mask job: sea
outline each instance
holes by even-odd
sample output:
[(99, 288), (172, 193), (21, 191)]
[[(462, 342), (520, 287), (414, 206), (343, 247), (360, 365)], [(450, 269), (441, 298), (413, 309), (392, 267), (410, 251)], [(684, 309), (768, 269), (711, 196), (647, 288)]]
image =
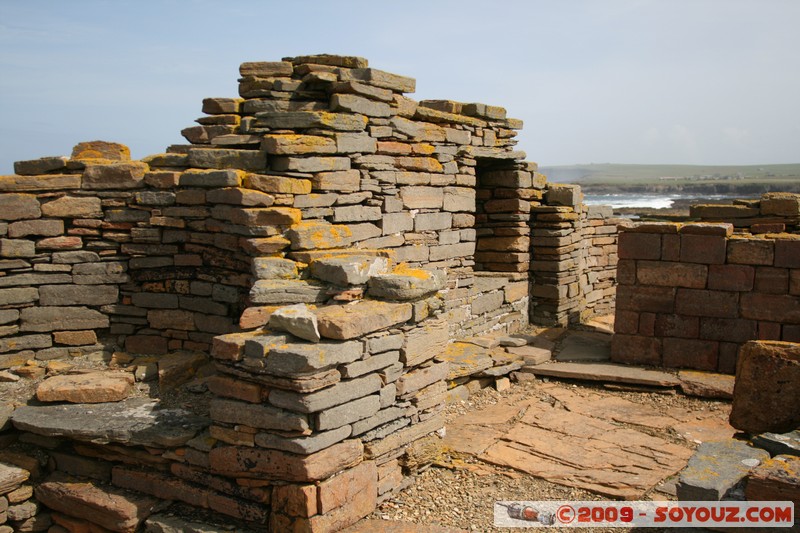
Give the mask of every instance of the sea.
[(740, 196), (718, 195), (705, 195), (673, 193), (659, 194), (630, 193), (598, 194), (584, 193), (584, 203), (588, 205), (607, 205), (613, 208), (646, 208), (659, 209), (672, 207), (673, 203), (680, 200), (685, 200), (689, 201), (696, 200), (700, 201), (715, 200), (732, 200)]

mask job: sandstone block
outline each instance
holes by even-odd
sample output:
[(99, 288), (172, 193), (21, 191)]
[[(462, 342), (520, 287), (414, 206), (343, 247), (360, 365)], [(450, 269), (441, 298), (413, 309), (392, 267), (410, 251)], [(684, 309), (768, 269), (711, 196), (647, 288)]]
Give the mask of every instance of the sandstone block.
[(661, 365), (661, 344), (659, 339), (645, 336), (616, 334), (612, 337), (611, 350), (611, 361), (629, 364), (637, 364), (659, 366)]
[(351, 436), (351, 427), (348, 425), (344, 425), (328, 431), (316, 432), (308, 436), (296, 437), (286, 437), (271, 433), (257, 433), (255, 437), (255, 444), (263, 448), (275, 449), (302, 455), (309, 455), (329, 447), (346, 439)]
[(352, 192), (358, 191), (360, 187), (360, 180), (361, 178), (359, 170), (346, 170), (335, 172), (322, 172), (315, 174), (312, 180), (312, 187), (314, 190), (327, 191)]
[(331, 98), (331, 110), (336, 111), (343, 111), (353, 113), (358, 113), (370, 117), (389, 117), (391, 114), (391, 108), (387, 103), (375, 101), (353, 94), (333, 94)]
[(404, 92), (413, 93), (415, 90), (415, 79), (386, 72), (371, 68), (355, 68), (351, 70), (344, 70), (340, 73), (342, 81), (360, 81), (370, 85), (398, 92)]
[(20, 239), (0, 239), (0, 257), (7, 258), (19, 258), (32, 257), (36, 255), (35, 247), (35, 243), (32, 241)]
[(727, 241), (725, 237), (720, 235), (690, 234), (682, 233), (680, 239), (680, 261), (687, 263), (718, 264), (724, 264), (726, 260)]
[(720, 501), (744, 478), (753, 467), (770, 458), (767, 452), (750, 447), (744, 442), (731, 439), (722, 441), (702, 443), (690, 459), (686, 468), (681, 472), (677, 487), (677, 497), (683, 501)]
[(774, 241), (769, 240), (743, 239), (729, 239), (727, 246), (727, 263), (754, 265), (764, 265), (771, 266), (774, 261)]
[(435, 246), (430, 247), (429, 252), (429, 257), (430, 261), (437, 261), (458, 258), (465, 258), (474, 254), (476, 245), (475, 242), (463, 242), (463, 243)]
[(253, 285), (249, 295), (251, 303), (260, 304), (280, 304), (311, 303), (322, 302), (327, 298), (326, 293), (326, 287), (312, 282), (301, 280), (258, 280)]
[(365, 284), (370, 278), (385, 273), (388, 268), (388, 261), (385, 257), (352, 255), (344, 257), (333, 257), (314, 260), (310, 265), (310, 271), (312, 276), (320, 280), (328, 282), (338, 286), (357, 285)]
[[(250, 171), (258, 171), (265, 170), (267, 165), (267, 158), (264, 151), (256, 150), (221, 149), (191, 148), (188, 154), (188, 166), (200, 169), (238, 169)], [(234, 186), (239, 185), (232, 183), (225, 183), (217, 186)], [(181, 177), (181, 185), (184, 185), (185, 172)]]
[(474, 213), (476, 209), (476, 194), (475, 189), (463, 187), (444, 187), (443, 194), (443, 210), (450, 212), (467, 212)]
[(800, 216), (800, 195), (796, 194), (780, 192), (763, 194), (760, 203), (760, 211), (761, 215), (771, 215), (785, 217), (796, 217)]
[(97, 159), (115, 161), (125, 161), (130, 160), (130, 151), (128, 147), (119, 143), (103, 141), (90, 141), (86, 142), (82, 142), (74, 146), (71, 155), (71, 159), (82, 161)]
[(334, 139), (327, 137), (308, 135), (282, 134), (267, 134), (262, 141), (262, 148), (267, 154), (284, 155), (325, 154), (332, 154), (337, 152), (337, 147)]
[(219, 203), (244, 206), (249, 207), (268, 207), (274, 204), (274, 196), (257, 190), (238, 188), (225, 188), (209, 190), (206, 194), (207, 201), (212, 204)]
[(375, 153), (377, 150), (377, 144), (376, 140), (365, 132), (360, 133), (338, 133), (335, 135), (337, 152), (341, 154), (362, 153)]
[(252, 262), (252, 269), (253, 273), (257, 279), (294, 279), (298, 277), (297, 263), (288, 259), (277, 257), (255, 257)]
[(414, 228), (415, 218), (409, 212), (383, 213), (382, 222), (382, 231), (383, 235), (387, 235), (412, 231)]
[(404, 323), (410, 319), (412, 314), (411, 304), (362, 300), (345, 305), (322, 307), (316, 312), (319, 323), (319, 331), (323, 337), (343, 340), (358, 338), (364, 335)]
[(713, 371), (717, 370), (719, 359), (719, 342), (715, 341), (700, 339), (666, 338), (662, 342), (663, 347), (662, 364), (667, 367), (680, 368), (688, 368), (700, 370)]
[(795, 269), (800, 268), (800, 239), (779, 239), (775, 241), (775, 260), (774, 265), (777, 267), (791, 268)]
[(367, 123), (367, 117), (359, 114), (335, 113), (324, 111), (289, 111), (287, 112), (265, 112), (256, 114), (258, 125), (276, 129), (298, 129), (319, 128), (330, 129), (336, 131), (364, 131)]
[(657, 233), (638, 233), (627, 231), (623, 231), (619, 234), (618, 249), (618, 254), (620, 259), (633, 259), (656, 260), (661, 259), (661, 235)]
[(448, 361), (435, 364), (425, 367), (418, 368), (401, 376), (396, 383), (397, 397), (406, 398), (416, 392), (437, 382), (444, 382), (448, 377), (448, 373), (450, 369), (450, 365)]
[(436, 187), (414, 186), (400, 188), (400, 196), (403, 202), (404, 207), (408, 209), (419, 209), (424, 208), (441, 209), (443, 205), (444, 193), (442, 188)]
[(31, 194), (13, 193), (0, 194), (0, 220), (4, 220), (8, 221), (39, 218), (42, 213), (39, 202), (36, 196)]
[(708, 267), (702, 264), (661, 261), (638, 261), (637, 266), (637, 279), (640, 284), (673, 287), (683, 287), (701, 289), (706, 288), (708, 273)]
[(338, 428), (346, 425), (372, 416), (378, 412), (380, 408), (380, 396), (376, 394), (372, 394), (325, 410), (319, 413), (315, 417), (315, 427), (321, 431)]
[(20, 331), (27, 331), (42, 332), (68, 330), (83, 330), (109, 327), (109, 317), (97, 311), (84, 307), (34, 307), (22, 309), (20, 313)]
[(46, 191), (60, 191), (81, 188), (81, 176), (77, 174), (45, 174), (47, 175), (29, 176), (21, 176), (17, 175), (7, 176), (3, 176), (0, 182), (0, 191), (5, 192), (23, 192)]
[(740, 304), (741, 316), (745, 318), (773, 322), (778, 322), (786, 324), (800, 324), (800, 298), (787, 294), (765, 294), (752, 292), (741, 295)]
[(245, 352), (249, 357), (265, 357), (264, 371), (275, 375), (292, 377), (297, 374), (313, 374), (339, 364), (348, 363), (359, 359), (363, 354), (363, 347), (361, 343), (356, 341), (343, 342), (295, 343), (284, 341), (278, 343), (272, 342), (268, 335), (266, 343), (260, 342), (258, 336), (252, 340), (246, 341)]
[(295, 195), (308, 194), (311, 192), (312, 188), (311, 182), (306, 179), (294, 178), (282, 176), (261, 174), (246, 174), (244, 181), (244, 185), (249, 188), (268, 193), (295, 194)]
[(795, 429), (800, 423), (800, 352), (799, 345), (794, 343), (771, 341), (749, 341), (740, 350), (736, 373), (736, 380), (730, 422), (733, 427), (752, 434), (767, 432), (782, 433)]
[(745, 495), (748, 501), (793, 501), (796, 510), (800, 500), (800, 456), (780, 455), (766, 460), (750, 472), (745, 490)]
[(12, 223), (8, 226), (8, 236), (12, 238), (26, 237), (30, 235), (43, 236), (56, 236), (64, 233), (64, 222), (61, 220), (55, 220), (42, 219), (38, 220), (20, 221)]
[(446, 281), (446, 275), (444, 271), (403, 268), (397, 269), (390, 273), (373, 276), (369, 280), (368, 294), (372, 297), (393, 300), (411, 300), (421, 298), (437, 292), (445, 287)]
[(381, 439), (372, 441), (365, 445), (365, 454), (368, 459), (379, 457), (389, 452), (402, 448), (412, 442), (426, 435), (442, 428), (445, 423), (441, 414), (438, 414), (433, 417), (421, 422), (395, 432)]
[(403, 347), (401, 351), (401, 361), (408, 367), (416, 366), (438, 355), (447, 345), (449, 341), (449, 334), (447, 322), (442, 319), (430, 319), (423, 322), (416, 328), (408, 332), (405, 337)]
[(321, 222), (301, 222), (291, 227), (286, 233), (291, 242), (291, 246), (293, 250), (311, 250), (320, 249), (341, 248), (349, 246), (352, 242), (352, 232), (349, 227), (344, 225), (332, 224)]
[(334, 406), (343, 404), (369, 395), (378, 392), (382, 386), (381, 378), (376, 374), (371, 374), (351, 380), (342, 381), (330, 387), (312, 393), (304, 394), (283, 390), (272, 390), (268, 401), (273, 405), (301, 413), (312, 413), (319, 412)]
[(238, 187), (241, 185), (243, 173), (236, 170), (208, 170), (190, 169), (181, 174), (179, 180), (179, 185), (189, 187), (205, 187), (209, 188), (224, 187)]
[(272, 312), (269, 321), (269, 325), (273, 328), (280, 330), (286, 331), (297, 337), (314, 342), (320, 341), (316, 315), (303, 303), (279, 308)]
[(91, 372), (80, 374), (69, 374), (54, 376), (47, 379), (38, 386), (36, 392), (37, 400), (44, 402), (55, 402), (64, 401), (72, 403), (93, 403), (114, 402), (122, 400), (128, 397), (132, 391), (134, 383), (134, 376), (126, 372)]
[(738, 294), (731, 292), (680, 288), (677, 291), (675, 301), (675, 312), (682, 315), (699, 316), (722, 318), (736, 318), (738, 315)]
[(35, 302), (39, 298), (38, 289), (31, 287), (20, 287), (16, 288), (0, 289), (0, 305), (11, 305), (31, 303)]
[(110, 487), (97, 487), (90, 483), (72, 480), (64, 475), (54, 474), (35, 488), (36, 498), (49, 508), (73, 517), (82, 518), (112, 531), (132, 533), (155, 508), (159, 500), (152, 497), (139, 495), (135, 493)]
[(449, 213), (418, 213), (413, 217), (414, 225), (414, 230), (418, 232), (425, 231), (432, 231), (450, 229), (452, 225), (452, 215)]
[(44, 285), (39, 287), (39, 303), (43, 306), (97, 305), (113, 304), (118, 301), (119, 291), (116, 285), (93, 285), (88, 291), (86, 287), (79, 285)]
[(310, 432), (310, 427), (306, 416), (291, 412), (268, 405), (264, 405), (219, 398), (214, 398), (211, 403), (210, 416), (214, 421), (231, 424), (241, 424), (249, 427), (287, 432)]
[(357, 222), (381, 220), (382, 216), (381, 209), (378, 207), (373, 207), (357, 205), (337, 207), (334, 210), (333, 222), (337, 223), (350, 222)]
[(335, 473), (360, 462), (363, 454), (363, 446), (359, 440), (347, 440), (315, 453), (304, 456), (277, 450), (224, 446), (213, 449), (209, 454), (211, 468), (215, 471), (244, 478), (265, 478), (285, 481), (302, 482), (316, 481), (326, 479)]
[(58, 171), (62, 171), (66, 169), (68, 160), (66, 157), (59, 156), (55, 157), (45, 157), (33, 160), (21, 161), (14, 162), (14, 173), (21, 175), (36, 175), (50, 173)]
[(134, 161), (109, 164), (92, 165), (88, 165), (83, 174), (82, 184), (82, 188), (96, 190), (119, 189), (130, 189), (144, 187), (144, 175), (149, 169), (148, 165), (144, 163)]
[(739, 291), (747, 292), (753, 290), (755, 270), (752, 266), (731, 264), (729, 265), (710, 265), (708, 273), (708, 288), (712, 290)]

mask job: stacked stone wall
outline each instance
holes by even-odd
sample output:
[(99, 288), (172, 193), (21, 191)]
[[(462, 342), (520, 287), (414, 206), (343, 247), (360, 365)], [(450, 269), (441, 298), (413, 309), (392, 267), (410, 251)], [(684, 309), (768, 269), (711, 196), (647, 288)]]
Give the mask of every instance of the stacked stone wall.
[(763, 194), (759, 200), (736, 200), (730, 205), (699, 204), (690, 206), (690, 218), (696, 220), (704, 222), (722, 222), (731, 223), (737, 231), (741, 231), (756, 234), (779, 233), (783, 232), (796, 233), (800, 228), (800, 215), (797, 211), (797, 194), (789, 193), (774, 192)]
[[(767, 340), (800, 341), (800, 240), (796, 235), (784, 233), (754, 235), (747, 233), (733, 233), (733, 224), (693, 224), (647, 223), (620, 229), (615, 331), (612, 345), (612, 359), (619, 362), (735, 373), (739, 347), (749, 340)], [(795, 213), (800, 204), (794, 197)]]

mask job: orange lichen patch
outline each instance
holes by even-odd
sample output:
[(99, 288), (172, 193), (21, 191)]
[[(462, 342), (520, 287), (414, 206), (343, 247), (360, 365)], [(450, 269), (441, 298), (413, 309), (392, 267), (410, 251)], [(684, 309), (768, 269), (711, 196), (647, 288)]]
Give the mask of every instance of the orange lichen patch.
[(130, 154), (130, 150), (127, 146), (117, 143), (102, 141), (91, 141), (87, 142), (81, 142), (74, 147), (72, 152), (71, 159), (76, 160), (94, 160), (99, 159), (104, 160), (127, 161), (131, 159)]
[(416, 155), (430, 155), (435, 152), (435, 148), (433, 145), (426, 143), (416, 143), (411, 146), (412, 152)]
[(408, 143), (393, 141), (379, 141), (377, 144), (377, 154), (398, 155), (412, 154), (412, 146)]
[(443, 352), (436, 356), (437, 361), (445, 361), (450, 363), (450, 369), (448, 375), (448, 379), (454, 379), (460, 377), (467, 376), (484, 370), (493, 366), (494, 362), (485, 349), (470, 343), (455, 342), (447, 346)]
[(352, 231), (348, 226), (342, 225), (337, 225), (308, 221), (294, 225), (287, 234), (292, 243), (292, 248), (306, 250), (335, 248), (349, 245), (352, 241)]
[(335, 140), (328, 137), (293, 134), (270, 134), (265, 136), (261, 147), (269, 154), (291, 155), (306, 154), (320, 154), (335, 153), (337, 150)]
[(430, 157), (396, 157), (395, 162), (398, 167), (403, 169), (420, 171), (425, 172), (436, 172), (438, 173), (443, 172), (443, 167), (439, 161)]
[(423, 269), (413, 268), (409, 267), (407, 263), (400, 263), (392, 270), (391, 274), (418, 278), (419, 279), (427, 279), (432, 277), (432, 272)]
[(258, 190), (267, 193), (277, 193), (301, 195), (310, 193), (312, 189), (310, 180), (280, 176), (253, 174), (245, 174), (243, 184), (245, 188)]

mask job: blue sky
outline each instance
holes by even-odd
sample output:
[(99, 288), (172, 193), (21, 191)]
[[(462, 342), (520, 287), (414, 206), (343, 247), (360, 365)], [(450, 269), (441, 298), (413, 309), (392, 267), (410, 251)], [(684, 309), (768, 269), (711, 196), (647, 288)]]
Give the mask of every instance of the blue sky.
[(747, 164), (800, 162), (800, 3), (795, 0), (494, 0), (361, 1), (77, 0), (0, 0), (0, 174), (11, 173), (13, 161), (52, 155), (68, 155), (79, 141), (102, 139), (128, 144), (135, 158), (164, 151), (167, 145), (184, 142), (179, 132), (199, 117), (203, 97), (237, 95), (238, 66), (242, 61), (274, 60), (293, 55), (334, 53), (367, 57), (372, 67), (417, 78), (416, 99), (444, 99), (500, 105), (525, 122), (518, 146), (542, 165), (599, 162), (632, 163)]

